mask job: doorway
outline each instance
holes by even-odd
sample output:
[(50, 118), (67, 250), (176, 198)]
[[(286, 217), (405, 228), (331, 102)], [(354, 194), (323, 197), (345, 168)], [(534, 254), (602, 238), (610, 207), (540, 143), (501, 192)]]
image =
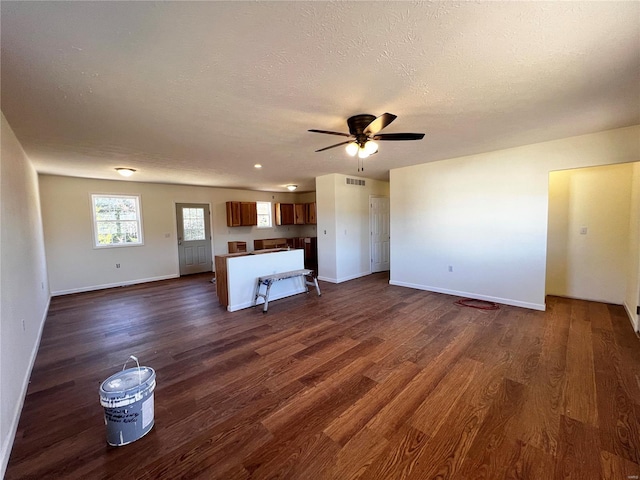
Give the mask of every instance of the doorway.
[(177, 235), (178, 240), (179, 270), (180, 276), (212, 271), (212, 256), (210, 218), (210, 207), (206, 204), (193, 204), (181, 203), (176, 205)]
[[(640, 258), (637, 247), (640, 237), (632, 231), (638, 229), (638, 195), (634, 193), (633, 175), (634, 163), (597, 166), (549, 172), (548, 232), (547, 243), (546, 294), (614, 304), (626, 303), (632, 320), (635, 316), (635, 304), (640, 279), (633, 270), (640, 267)], [(634, 265), (630, 271), (629, 264)]]
[(378, 197), (370, 196), (370, 234), (371, 242), (370, 246), (371, 258), (371, 271), (372, 273), (390, 270), (390, 201), (388, 197)]

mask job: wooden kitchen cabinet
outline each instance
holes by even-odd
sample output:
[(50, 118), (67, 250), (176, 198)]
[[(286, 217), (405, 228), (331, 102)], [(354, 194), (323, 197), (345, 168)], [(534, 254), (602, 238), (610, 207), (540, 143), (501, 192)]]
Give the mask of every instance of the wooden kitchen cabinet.
[(305, 224), (306, 212), (306, 205), (304, 204), (295, 204), (294, 207), (294, 224)]
[(241, 226), (241, 213), (240, 202), (226, 202), (227, 226), (232, 227), (237, 226)]
[(276, 225), (292, 225), (295, 223), (294, 204), (286, 203), (275, 203), (275, 209)]
[(317, 271), (317, 237), (297, 237), (293, 239), (294, 241), (294, 248), (304, 250), (304, 259), (305, 267)]
[(234, 201), (230, 202), (226, 202), (227, 226), (231, 227), (240, 226), (253, 226), (257, 225), (257, 206), (256, 202), (241, 202)]
[(272, 238), (268, 239), (258, 239), (254, 240), (254, 250), (258, 250), (278, 248), (286, 248), (288, 244), (288, 239), (284, 238)]
[(317, 224), (316, 211), (316, 204), (314, 201), (313, 203), (309, 203), (305, 204), (305, 223), (308, 224)]
[(257, 226), (257, 206), (256, 202), (240, 202), (241, 206), (241, 226)]
[(240, 241), (230, 241), (232, 242), (228, 242), (228, 247), (229, 253), (232, 253), (247, 252), (247, 246), (246, 242)]

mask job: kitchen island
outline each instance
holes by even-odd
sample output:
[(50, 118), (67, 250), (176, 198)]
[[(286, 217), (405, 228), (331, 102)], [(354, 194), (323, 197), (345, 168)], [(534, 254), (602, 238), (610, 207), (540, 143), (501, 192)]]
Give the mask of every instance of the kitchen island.
[[(215, 256), (216, 280), (217, 295), (221, 305), (231, 312), (250, 307), (254, 305), (255, 291), (258, 277), (290, 271), (304, 269), (304, 251), (300, 249), (270, 249), (250, 252), (237, 253)], [(271, 289), (269, 297), (271, 301), (305, 292), (306, 288), (303, 276), (284, 280), (274, 283)], [(264, 299), (259, 297), (258, 304), (264, 303)]]

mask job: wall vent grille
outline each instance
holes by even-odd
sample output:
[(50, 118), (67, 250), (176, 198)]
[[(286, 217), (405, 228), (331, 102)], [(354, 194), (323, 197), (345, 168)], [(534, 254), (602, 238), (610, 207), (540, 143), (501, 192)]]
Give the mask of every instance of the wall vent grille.
[(365, 180), (362, 179), (346, 178), (346, 184), (350, 185), (365, 186)]

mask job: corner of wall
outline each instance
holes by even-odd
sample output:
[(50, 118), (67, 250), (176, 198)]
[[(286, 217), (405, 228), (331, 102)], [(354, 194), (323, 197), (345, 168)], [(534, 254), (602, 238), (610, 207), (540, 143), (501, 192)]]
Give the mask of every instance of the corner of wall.
[(2, 113), (0, 139), (2, 154), (1, 200), (0, 205), (3, 227), (0, 234), (2, 246), (1, 255), (2, 269), (0, 275), (0, 318), (2, 333), (0, 340), (0, 476), (5, 474), (30, 376), (37, 353), (50, 301), (46, 264), (37, 172), (28, 158), (6, 119)]

